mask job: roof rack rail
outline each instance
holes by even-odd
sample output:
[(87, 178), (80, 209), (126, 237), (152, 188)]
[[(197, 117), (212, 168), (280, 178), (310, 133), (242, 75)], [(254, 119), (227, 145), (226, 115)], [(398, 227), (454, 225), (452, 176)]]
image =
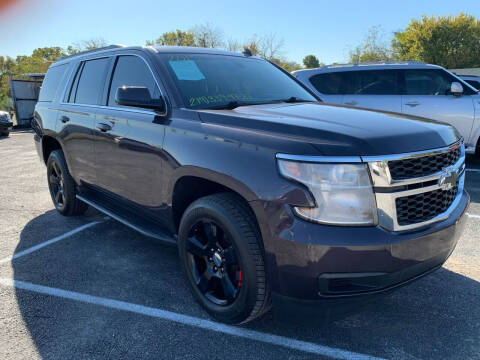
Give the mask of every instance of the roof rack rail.
[(106, 50), (114, 49), (119, 48), (123, 48), (124, 46), (125, 45), (120, 45), (112, 44), (114, 45), (110, 45), (103, 47), (97, 48), (89, 50), (82, 51), (74, 54), (61, 57), (56, 61), (58, 61), (70, 58), (77, 56), (95, 52)]
[(388, 61), (373, 61), (369, 62), (347, 63), (340, 63), (328, 65), (324, 66), (327, 68), (346, 67), (360, 67), (365, 66), (386, 65), (410, 65), (408, 64), (415, 65), (425, 65), (425, 63), (416, 61), (408, 61), (400, 60), (398, 61), (392, 60)]

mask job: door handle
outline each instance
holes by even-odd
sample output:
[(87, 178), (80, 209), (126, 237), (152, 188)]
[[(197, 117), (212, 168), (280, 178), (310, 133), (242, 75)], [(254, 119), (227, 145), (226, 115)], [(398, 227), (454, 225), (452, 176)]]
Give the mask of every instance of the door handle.
[(112, 129), (112, 126), (109, 125), (104, 123), (98, 123), (96, 127), (98, 127), (96, 128), (103, 132), (106, 132)]
[(351, 100), (349, 101), (344, 103), (347, 105), (354, 106), (358, 104), (355, 100)]
[(61, 116), (60, 119), (60, 120), (62, 123), (66, 123), (70, 120), (69, 117), (65, 116)]
[(417, 101), (410, 101), (404, 104), (411, 107), (414, 107), (419, 105), (421, 104)]

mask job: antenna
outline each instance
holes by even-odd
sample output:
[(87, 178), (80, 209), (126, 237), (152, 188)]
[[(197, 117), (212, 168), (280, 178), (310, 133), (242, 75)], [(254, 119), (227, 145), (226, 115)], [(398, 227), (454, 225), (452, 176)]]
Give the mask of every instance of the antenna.
[(247, 57), (253, 56), (252, 55), (252, 53), (250, 49), (246, 47), (243, 50), (242, 54)]

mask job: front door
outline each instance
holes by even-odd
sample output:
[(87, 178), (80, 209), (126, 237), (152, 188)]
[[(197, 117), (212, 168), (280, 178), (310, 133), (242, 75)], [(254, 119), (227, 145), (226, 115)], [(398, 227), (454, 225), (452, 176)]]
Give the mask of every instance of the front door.
[(162, 164), (163, 160), (162, 145), (164, 137), (165, 127), (157, 114), (152, 110), (121, 106), (115, 103), (115, 94), (117, 89), (122, 86), (143, 86), (148, 88), (153, 98), (160, 96), (160, 90), (146, 60), (136, 55), (126, 55), (118, 57), (112, 73), (110, 89), (105, 96), (105, 105), (98, 109), (95, 127), (95, 153), (97, 168), (97, 182), (100, 187), (135, 203), (147, 207), (157, 207), (162, 205)]
[(458, 80), (445, 71), (440, 69), (412, 69), (410, 70), (405, 70), (405, 95), (402, 96), (402, 113), (424, 117), (438, 121), (445, 122), (454, 126), (464, 138), (467, 145), (470, 138), (474, 119), (474, 103), (472, 97), (473, 91), (465, 86), (463, 96), (455, 96), (450, 94), (451, 83)]

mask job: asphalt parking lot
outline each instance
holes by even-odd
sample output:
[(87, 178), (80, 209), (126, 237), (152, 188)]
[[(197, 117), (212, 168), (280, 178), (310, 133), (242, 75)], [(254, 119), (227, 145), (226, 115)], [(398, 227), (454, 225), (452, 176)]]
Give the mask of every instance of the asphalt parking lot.
[(480, 160), (469, 158), (466, 185), (473, 201), (468, 211), (466, 229), (455, 251), (443, 268), (383, 298), (361, 312), (326, 323), (322, 318), (289, 323), (275, 320), (271, 312), (258, 321), (241, 327), (225, 326), (211, 321), (193, 299), (181, 273), (175, 247), (159, 244), (146, 237), (91, 209), (82, 217), (64, 218), (54, 210), (48, 191), (44, 165), (39, 162), (33, 145), (32, 132), (16, 131), (8, 138), (0, 137), (0, 359), (130, 359), (134, 358), (239, 359), (381, 358), (396, 359), (480, 359)]

